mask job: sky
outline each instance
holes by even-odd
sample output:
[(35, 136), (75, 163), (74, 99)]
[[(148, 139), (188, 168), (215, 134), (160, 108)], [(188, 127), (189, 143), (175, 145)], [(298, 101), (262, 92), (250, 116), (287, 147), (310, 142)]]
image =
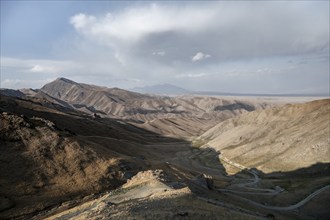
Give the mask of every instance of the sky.
[(1, 1), (1, 88), (40, 88), (45, 84), (59, 77), (64, 77), (79, 82), (126, 89), (137, 87), (168, 83), (191, 90), (243, 93), (282, 94), (286, 93), (307, 94), (329, 94), (330, 75), (329, 70), (329, 1), (157, 1), (13, 1)]

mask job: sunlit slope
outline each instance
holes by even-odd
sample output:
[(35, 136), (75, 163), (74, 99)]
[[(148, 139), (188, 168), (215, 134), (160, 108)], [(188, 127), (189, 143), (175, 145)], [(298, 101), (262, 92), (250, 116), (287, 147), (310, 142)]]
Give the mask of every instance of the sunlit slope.
[(232, 160), (249, 167), (255, 167), (265, 172), (278, 171), (287, 171), (309, 166), (319, 162), (330, 162), (330, 99), (324, 99), (303, 104), (287, 105), (243, 114), (235, 118), (229, 119), (217, 125), (209, 130), (199, 137), (196, 141), (203, 143), (220, 151), (222, 155)]

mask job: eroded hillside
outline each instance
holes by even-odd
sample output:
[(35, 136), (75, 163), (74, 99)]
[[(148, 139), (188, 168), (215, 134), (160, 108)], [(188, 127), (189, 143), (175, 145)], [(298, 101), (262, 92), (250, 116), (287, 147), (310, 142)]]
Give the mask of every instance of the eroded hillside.
[(304, 167), (308, 167), (316, 163), (326, 163), (330, 162), (330, 128), (329, 124), (330, 118), (330, 100), (326, 99), (302, 104), (288, 105), (281, 107), (276, 107), (244, 114), (238, 117), (227, 120), (217, 125), (205, 133), (197, 139), (208, 147), (211, 147), (221, 152), (222, 155), (230, 159), (241, 163), (248, 167), (260, 169), (264, 172), (283, 171), (289, 171)]
[[(102, 191), (106, 189), (114, 189), (122, 184), (132, 175), (142, 169), (145, 165), (142, 159), (131, 156), (125, 152), (131, 145), (125, 142), (137, 140), (138, 129), (126, 129), (119, 123), (109, 121), (106, 125), (101, 125), (89, 118), (70, 115), (63, 112), (59, 114), (54, 110), (26, 101), (3, 97), (1, 97), (1, 110), (7, 109), (0, 116), (0, 158), (0, 171), (1, 175), (0, 182), (1, 208), (3, 217), (17, 216), (29, 214), (75, 197), (81, 197)], [(107, 145), (89, 140), (89, 136), (94, 134), (103, 135), (110, 140)], [(127, 149), (118, 150), (123, 144)], [(91, 127), (84, 129), (79, 128), (83, 126)], [(48, 115), (47, 120), (42, 116)], [(19, 108), (13, 111), (12, 107)], [(144, 142), (140, 137), (139, 142)]]
[(23, 89), (21, 92), (7, 91), (8, 94), (15, 94), (23, 92), (26, 98), (33, 98), (45, 103), (54, 103), (60, 106), (67, 108), (84, 112), (90, 114), (97, 114), (102, 117), (108, 117), (122, 120), (126, 120), (138, 127), (149, 130), (158, 134), (180, 138), (184, 137), (190, 139), (199, 135), (223, 120), (236, 116), (240, 114), (258, 109), (263, 109), (274, 105), (273, 103), (256, 100), (252, 101), (245, 100), (245, 101), (228, 98), (227, 99), (211, 97), (205, 97), (183, 96), (178, 97), (156, 96), (141, 94), (116, 88), (109, 88), (79, 83), (63, 78), (59, 78), (54, 81), (47, 84), (39, 90)]

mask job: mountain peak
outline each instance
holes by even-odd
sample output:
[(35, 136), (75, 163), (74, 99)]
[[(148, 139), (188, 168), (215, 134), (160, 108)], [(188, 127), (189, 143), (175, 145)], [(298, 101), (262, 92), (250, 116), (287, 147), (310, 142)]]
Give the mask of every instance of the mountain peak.
[(74, 84), (78, 84), (76, 82), (69, 79), (62, 77), (60, 77), (56, 79), (55, 82), (57, 82), (61, 81), (67, 83)]
[(73, 86), (73, 85), (80, 86), (80, 84), (71, 80), (66, 78), (60, 77), (55, 80), (44, 85), (41, 89), (43, 91), (51, 91), (51, 90), (60, 92), (61, 91), (65, 90), (65, 88), (69, 88)]

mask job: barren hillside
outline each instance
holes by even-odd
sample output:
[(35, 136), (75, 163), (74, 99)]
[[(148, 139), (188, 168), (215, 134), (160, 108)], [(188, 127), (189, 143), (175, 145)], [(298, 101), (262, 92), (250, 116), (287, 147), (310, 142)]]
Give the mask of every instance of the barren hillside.
[(38, 103), (1, 96), (0, 133), (0, 158), (0, 171), (1, 175), (0, 182), (1, 210), (10, 209), (0, 216), (14, 216), (27, 214), (75, 197), (80, 197), (108, 189), (114, 189), (126, 181), (130, 176), (143, 168), (146, 164), (132, 151), (132, 141), (136, 145), (145, 141), (140, 135), (147, 137), (152, 134), (127, 124), (108, 119), (104, 122), (99, 122), (78, 112), (60, 112), (55, 109), (43, 106)]
[(300, 104), (280, 106), (258, 100), (237, 100), (233, 98), (197, 97), (176, 97), (149, 96), (118, 89), (113, 89), (83, 84), (60, 78), (38, 90), (27, 89), (18, 91), (2, 90), (0, 101), (0, 218), (11, 219), (98, 219), (103, 218), (112, 219), (147, 218), (172, 219), (260, 219), (275, 217), (281, 219), (324, 219), (329, 213), (327, 203), (329, 184), (329, 99)]
[[(43, 98), (50, 102), (54, 102), (61, 105), (89, 113), (97, 113), (104, 117), (110, 117), (130, 120), (138, 126), (163, 135), (170, 135), (178, 137), (189, 137), (198, 135), (205, 131), (216, 123), (245, 112), (252, 111), (256, 109), (263, 109), (273, 104), (260, 101), (241, 101), (233, 99), (226, 99), (210, 97), (195, 97), (191, 96), (173, 97), (144, 95), (116, 88), (108, 88), (78, 83), (64, 78), (59, 78), (56, 80), (47, 84), (35, 93), (32, 97)], [(197, 127), (195, 123), (204, 126), (199, 126), (194, 131), (190, 130), (193, 127)], [(32, 92), (26, 92), (31, 95)]]
[(330, 128), (329, 124), (330, 118), (330, 100), (326, 99), (302, 104), (286, 105), (282, 107), (276, 107), (264, 110), (260, 110), (244, 114), (238, 117), (227, 120), (217, 125), (200, 136), (197, 140), (205, 144), (205, 146), (211, 147), (221, 152), (221, 154), (230, 159), (241, 163), (248, 167), (254, 167), (265, 172), (294, 170), (303, 167), (307, 167), (318, 162), (330, 162)]

